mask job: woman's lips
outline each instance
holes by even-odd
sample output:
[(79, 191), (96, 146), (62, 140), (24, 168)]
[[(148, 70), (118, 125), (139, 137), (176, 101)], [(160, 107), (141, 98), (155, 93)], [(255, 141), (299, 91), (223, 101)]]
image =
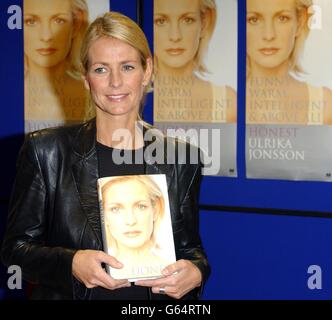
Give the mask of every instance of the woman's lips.
[(186, 49), (178, 48), (170, 48), (172, 49), (167, 49), (166, 52), (170, 55), (174, 56), (181, 55), (185, 50)]
[(126, 232), (123, 234), (127, 237), (132, 238), (139, 236), (141, 232), (139, 231), (129, 231), (127, 232)]
[(279, 50), (278, 48), (263, 48), (259, 50), (262, 54), (267, 55), (267, 56), (276, 54)]
[(45, 56), (51, 55), (57, 51), (57, 49), (53, 48), (40, 48), (42, 49), (37, 49), (37, 52), (42, 55)]
[(120, 102), (128, 96), (128, 94), (115, 94), (117, 95), (113, 94), (115, 95), (107, 95), (107, 98), (112, 101), (115, 102)]

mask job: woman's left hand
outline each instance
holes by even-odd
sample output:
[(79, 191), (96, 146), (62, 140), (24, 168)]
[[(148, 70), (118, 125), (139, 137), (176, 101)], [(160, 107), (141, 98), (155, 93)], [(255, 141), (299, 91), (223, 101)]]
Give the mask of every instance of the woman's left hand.
[(135, 282), (136, 285), (148, 287), (152, 287), (152, 292), (157, 294), (164, 293), (173, 298), (178, 299), (182, 297), (187, 293), (193, 289), (201, 284), (202, 280), (202, 276), (200, 270), (190, 261), (181, 259), (163, 269), (162, 274), (163, 272), (164, 277), (158, 279), (148, 280), (140, 280)]

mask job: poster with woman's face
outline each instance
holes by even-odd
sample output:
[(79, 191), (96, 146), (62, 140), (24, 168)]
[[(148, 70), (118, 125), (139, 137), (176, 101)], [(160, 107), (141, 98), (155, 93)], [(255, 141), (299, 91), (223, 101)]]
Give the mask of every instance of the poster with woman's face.
[(327, 0), (247, 0), (247, 64), (246, 103), (246, 157), (247, 177), (273, 179), (332, 181), (332, 90), (330, 54), (332, 53), (332, 43), (329, 39), (332, 31), (332, 23), (330, 18), (332, 11), (332, 2)]
[(25, 131), (29, 132), (48, 127), (79, 122), (85, 118), (86, 107), (88, 102), (88, 97), (79, 70), (79, 52), (82, 38), (89, 23), (102, 13), (109, 11), (109, 0), (54, 0), (50, 1), (40, 0), (24, 0), (24, 97)]
[(199, 146), (205, 153), (205, 165), (204, 174), (235, 177), (237, 173), (236, 166), (236, 135), (237, 101), (236, 87), (237, 83), (237, 2), (233, 0), (154, 0), (154, 61), (155, 65), (154, 86), (154, 124), (168, 135), (175, 136), (185, 139)]

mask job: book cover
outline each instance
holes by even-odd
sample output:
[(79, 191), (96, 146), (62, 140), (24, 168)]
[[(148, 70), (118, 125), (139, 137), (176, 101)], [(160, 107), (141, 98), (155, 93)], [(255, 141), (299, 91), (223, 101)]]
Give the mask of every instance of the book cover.
[(123, 264), (123, 268), (117, 269), (107, 265), (106, 269), (114, 279), (127, 279), (132, 282), (141, 279), (160, 278), (162, 269), (176, 261), (170, 211), (166, 177), (163, 173), (155, 175), (130, 175), (99, 178), (97, 184), (101, 217), (104, 251), (118, 260)]

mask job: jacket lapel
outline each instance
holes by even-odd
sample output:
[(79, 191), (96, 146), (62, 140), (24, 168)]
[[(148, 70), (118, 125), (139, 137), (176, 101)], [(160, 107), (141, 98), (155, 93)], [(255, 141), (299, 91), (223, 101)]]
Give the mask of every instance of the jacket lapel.
[(95, 121), (93, 120), (84, 125), (75, 139), (73, 146), (74, 152), (79, 159), (72, 165), (72, 172), (78, 193), (78, 195), (82, 209), (86, 214), (88, 222), (95, 234), (97, 241), (97, 248), (102, 248), (100, 217), (97, 188), (97, 180), (99, 176), (98, 169), (98, 162), (95, 144), (96, 130)]

